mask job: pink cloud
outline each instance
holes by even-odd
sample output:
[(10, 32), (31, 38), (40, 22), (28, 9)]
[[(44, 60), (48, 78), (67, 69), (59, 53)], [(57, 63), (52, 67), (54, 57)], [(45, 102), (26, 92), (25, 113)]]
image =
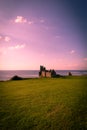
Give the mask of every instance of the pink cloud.
[(17, 16), (15, 20), (13, 21), (16, 23), (26, 23), (27, 21), (27, 19), (21, 16)]
[(87, 58), (84, 58), (84, 61), (87, 61)]
[(55, 39), (58, 39), (62, 37), (59, 35), (54, 36), (57, 38)]
[(0, 40), (2, 40), (2, 36), (0, 36)]
[(4, 40), (7, 42), (11, 41), (10, 40), (10, 37), (6, 36), (5, 36)]
[(42, 19), (41, 18), (40, 23), (44, 23), (45, 21), (46, 20)]
[(9, 50), (17, 50), (21, 49), (25, 47), (25, 44), (19, 45), (20, 44), (17, 45), (8, 47)]
[(34, 23), (33, 21), (28, 21), (29, 26), (30, 25)]
[(11, 40), (10, 37), (6, 36), (0, 36), (0, 41), (10, 42), (9, 41)]
[(75, 52), (75, 50), (72, 50), (71, 49), (70, 54), (74, 54)]

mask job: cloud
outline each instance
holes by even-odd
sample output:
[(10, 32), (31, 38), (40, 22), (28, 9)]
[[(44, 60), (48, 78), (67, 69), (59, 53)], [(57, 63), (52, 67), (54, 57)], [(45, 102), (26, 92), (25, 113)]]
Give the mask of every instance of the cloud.
[(18, 23), (26, 23), (30, 25), (36, 23), (43, 23), (41, 24), (45, 23), (45, 20), (42, 18), (37, 19), (36, 17), (36, 21), (34, 17), (34, 20), (31, 20), (30, 18), (30, 20), (22, 16), (15, 16), (17, 17), (13, 20), (10, 21), (17, 24)]
[(87, 61), (87, 58), (82, 59), (85, 61)]
[(49, 30), (49, 27), (45, 26), (44, 29)]
[(40, 23), (45, 23), (45, 21), (46, 20), (42, 19), (41, 18)]
[(33, 21), (28, 21), (29, 26), (30, 25), (34, 23)]
[(0, 50), (0, 55), (5, 55), (10, 51), (19, 50), (24, 48), (25, 46), (25, 44), (24, 44), (19, 45), (18, 43), (18, 45), (6, 47), (1, 47)]
[(58, 39), (62, 37), (60, 35), (56, 35), (55, 38)]
[(70, 54), (74, 54), (75, 52), (75, 50), (72, 50), (71, 49)]
[(8, 42), (10, 41), (10, 37), (6, 36), (5, 35), (4, 39), (7, 43)]
[(17, 50), (21, 49), (25, 47), (25, 44), (19, 45), (19, 44), (15, 46), (11, 46), (7, 48), (10, 50)]
[(21, 16), (17, 16), (15, 20), (13, 21), (16, 23), (27, 23), (27, 19)]
[(0, 36), (0, 40), (2, 40), (2, 36)]
[(10, 42), (9, 41), (11, 40), (9, 36), (0, 36), (0, 41)]

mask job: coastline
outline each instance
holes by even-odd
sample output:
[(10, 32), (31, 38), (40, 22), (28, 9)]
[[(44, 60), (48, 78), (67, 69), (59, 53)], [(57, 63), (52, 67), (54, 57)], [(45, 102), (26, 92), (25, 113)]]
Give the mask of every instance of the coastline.
[[(24, 79), (29, 79), (33, 78), (31, 79), (38, 78), (39, 78), (39, 70), (0, 70), (0, 81), (7, 81), (11, 79), (12, 77), (16, 75), (23, 78)], [(71, 72), (72, 74), (72, 76), (87, 76), (87, 70), (56, 70), (56, 73), (63, 76), (68, 76), (68, 72)]]
[(30, 77), (26, 78), (20, 77), (23, 79), (15, 80), (10, 80), (12, 79), (4, 80), (0, 80), (0, 82), (4, 82), (17, 81), (30, 80), (43, 79), (48, 79), (46, 80), (51, 79), (82, 79), (87, 78), (87, 75), (73, 75), (71, 76), (66, 76), (54, 77), (50, 78), (48, 77), (44, 78), (38, 77)]

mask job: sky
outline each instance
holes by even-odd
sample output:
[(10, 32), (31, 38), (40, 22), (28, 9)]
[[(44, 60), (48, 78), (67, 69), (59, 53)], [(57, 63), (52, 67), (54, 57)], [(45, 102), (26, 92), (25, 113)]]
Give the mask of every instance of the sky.
[(40, 65), (44, 65), (48, 69), (74, 70), (81, 69), (86, 70), (87, 68), (87, 12), (87, 1), (85, 0), (0, 0), (0, 70), (34, 70), (39, 69)]

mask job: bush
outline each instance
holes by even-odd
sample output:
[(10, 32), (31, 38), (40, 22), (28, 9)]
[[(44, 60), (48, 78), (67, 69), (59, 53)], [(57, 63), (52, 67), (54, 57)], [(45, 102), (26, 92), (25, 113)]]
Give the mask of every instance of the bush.
[(12, 77), (11, 80), (22, 80), (23, 78), (16, 75)]

